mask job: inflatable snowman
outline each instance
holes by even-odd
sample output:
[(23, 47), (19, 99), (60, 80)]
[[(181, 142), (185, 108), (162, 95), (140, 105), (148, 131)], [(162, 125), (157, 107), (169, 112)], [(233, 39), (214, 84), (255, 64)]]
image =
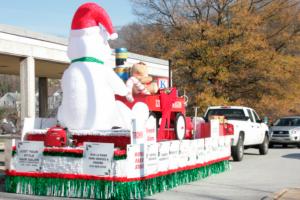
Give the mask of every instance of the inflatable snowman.
[(103, 8), (94, 3), (86, 3), (79, 7), (73, 18), (69, 40), (68, 50), (67, 52), (72, 64), (67, 68), (63, 75), (61, 83), (63, 94), (62, 104), (59, 108), (57, 117), (59, 122), (70, 129), (99, 130), (105, 130), (117, 127), (128, 128), (129, 119), (121, 119), (128, 116), (129, 111), (123, 107), (120, 109), (128, 113), (120, 113), (118, 105), (115, 100), (115, 94), (127, 97), (128, 100), (133, 98), (121, 79), (116, 75), (112, 68), (111, 61), (111, 50), (107, 40), (118, 38), (117, 33), (114, 32), (110, 18)]

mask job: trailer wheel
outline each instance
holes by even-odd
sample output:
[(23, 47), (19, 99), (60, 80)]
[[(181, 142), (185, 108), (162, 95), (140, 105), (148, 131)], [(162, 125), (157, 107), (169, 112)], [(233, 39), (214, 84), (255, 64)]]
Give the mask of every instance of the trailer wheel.
[(181, 140), (184, 138), (186, 131), (186, 123), (184, 115), (182, 113), (178, 113), (176, 116), (175, 122), (174, 127), (175, 125), (175, 132), (178, 139)]

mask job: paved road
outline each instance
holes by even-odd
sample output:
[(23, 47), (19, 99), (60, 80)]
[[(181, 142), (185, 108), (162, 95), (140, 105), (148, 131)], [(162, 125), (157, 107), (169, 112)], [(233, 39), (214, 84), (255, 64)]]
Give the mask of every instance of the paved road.
[[(253, 149), (246, 150), (246, 154), (242, 162), (231, 162), (232, 168), (230, 171), (214, 176), (208, 178), (203, 180), (180, 186), (172, 190), (154, 195), (147, 198), (149, 200), (171, 200), (194, 200), (198, 199), (211, 200), (241, 200), (256, 200), (261, 199), (266, 200), (276, 192), (288, 187), (300, 187), (300, 149), (292, 147), (284, 149), (278, 148), (270, 149), (269, 154), (265, 156), (258, 155), (258, 151)], [(0, 192), (0, 200), (5, 199), (63, 199), (61, 198), (37, 197), (22, 195), (11, 194)]]
[(300, 187), (300, 149), (292, 147), (286, 149), (278, 148), (270, 149), (269, 154), (264, 156), (258, 155), (258, 150), (252, 149), (246, 150), (246, 154), (242, 162), (231, 162), (232, 169), (229, 171), (206, 179), (181, 186), (169, 191), (151, 196), (147, 199), (171, 200), (183, 200), (181, 199), (190, 200), (202, 199), (217, 200), (249, 200), (268, 199), (275, 192), (277, 192), (287, 187)]

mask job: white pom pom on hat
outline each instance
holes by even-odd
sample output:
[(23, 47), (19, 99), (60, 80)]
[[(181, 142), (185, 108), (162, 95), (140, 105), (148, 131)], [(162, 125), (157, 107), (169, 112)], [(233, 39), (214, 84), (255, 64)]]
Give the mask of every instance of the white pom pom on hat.
[(72, 22), (71, 29), (73, 30), (77, 30), (84, 29), (97, 26), (100, 24), (104, 27), (109, 34), (109, 38), (112, 40), (118, 38), (118, 34), (115, 32), (110, 18), (106, 11), (101, 7), (95, 3), (85, 3), (78, 8), (74, 15)]
[(118, 38), (118, 34), (116, 33), (114, 33), (110, 35), (110, 39), (113, 40), (117, 39)]

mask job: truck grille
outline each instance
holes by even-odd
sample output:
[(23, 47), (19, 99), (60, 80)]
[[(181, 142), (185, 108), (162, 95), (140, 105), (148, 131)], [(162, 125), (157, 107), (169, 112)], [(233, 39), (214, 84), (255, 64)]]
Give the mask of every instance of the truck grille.
[(289, 131), (273, 131), (273, 134), (277, 135), (281, 134), (279, 135), (284, 135), (284, 134), (288, 135), (289, 133)]
[(273, 134), (272, 137), (289, 137), (289, 135), (285, 134)]

